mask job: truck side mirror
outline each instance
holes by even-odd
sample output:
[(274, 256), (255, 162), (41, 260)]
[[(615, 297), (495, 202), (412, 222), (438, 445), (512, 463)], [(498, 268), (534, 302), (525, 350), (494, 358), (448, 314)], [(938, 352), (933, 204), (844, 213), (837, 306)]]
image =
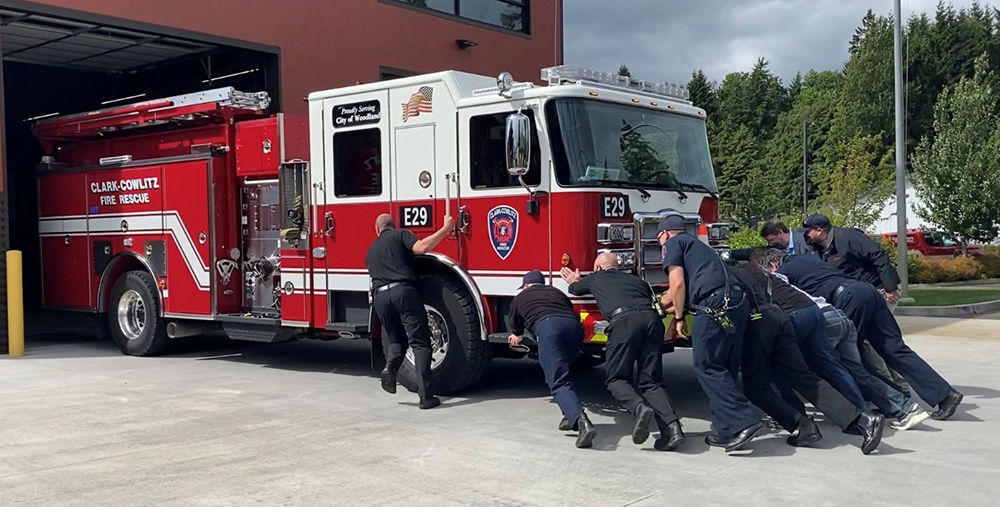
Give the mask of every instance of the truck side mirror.
[(530, 118), (519, 111), (508, 116), (506, 120), (506, 133), (505, 138), (507, 170), (510, 175), (519, 177), (525, 175), (528, 171), (530, 162), (531, 138)]

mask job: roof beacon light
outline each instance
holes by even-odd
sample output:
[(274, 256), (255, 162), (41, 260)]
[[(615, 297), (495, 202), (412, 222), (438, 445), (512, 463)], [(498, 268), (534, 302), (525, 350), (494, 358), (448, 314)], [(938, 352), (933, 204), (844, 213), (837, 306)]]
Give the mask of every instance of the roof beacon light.
[(685, 85), (667, 82), (664, 83), (633, 79), (629, 77), (570, 65), (564, 65), (545, 68), (541, 69), (541, 79), (551, 85), (558, 85), (571, 83), (576, 84), (594, 84), (609, 87), (641, 91), (647, 93), (685, 101), (689, 101), (689, 93)]

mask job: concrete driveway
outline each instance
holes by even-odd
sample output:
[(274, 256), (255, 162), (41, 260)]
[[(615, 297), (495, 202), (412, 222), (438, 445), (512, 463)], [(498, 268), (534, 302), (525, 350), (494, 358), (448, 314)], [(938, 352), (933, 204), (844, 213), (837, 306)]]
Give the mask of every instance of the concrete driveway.
[(1000, 321), (946, 319), (936, 322), (901, 318), (909, 344), (967, 396), (956, 417), (946, 422), (932, 421), (906, 433), (889, 430), (877, 454), (862, 456), (857, 437), (845, 435), (827, 421), (819, 423), (825, 437), (816, 448), (791, 448), (777, 432), (757, 441), (752, 451), (730, 455), (705, 445), (707, 403), (693, 375), (687, 349), (665, 356), (666, 384), (682, 416), (688, 440), (676, 453), (652, 451), (652, 439), (639, 448), (629, 441), (630, 418), (615, 406), (603, 387), (600, 367), (578, 375), (579, 392), (599, 431), (594, 450), (574, 449), (574, 436), (557, 431), (558, 409), (549, 399), (537, 364), (527, 360), (496, 360), (484, 387), (429, 411), (416, 410), (416, 395), (402, 391), (394, 396), (383, 393), (368, 370), (367, 343), (301, 341), (274, 345), (232, 342), (214, 336), (177, 341), (167, 357), (129, 358), (79, 330), (33, 336), (24, 359), (0, 358), (0, 504), (61, 505), (403, 504), (410, 505), (494, 504), (693, 505), (921, 505), (938, 504), (995, 505), (1000, 494), (1000, 368)]

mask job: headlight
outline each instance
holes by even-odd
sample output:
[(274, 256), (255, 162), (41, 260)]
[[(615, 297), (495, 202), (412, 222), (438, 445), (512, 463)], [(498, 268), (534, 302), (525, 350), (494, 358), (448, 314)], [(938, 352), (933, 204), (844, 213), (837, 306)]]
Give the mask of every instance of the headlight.
[(708, 225), (709, 232), (709, 239), (713, 241), (723, 241), (729, 239), (729, 233), (728, 224), (718, 223)]
[(612, 253), (616, 256), (620, 270), (631, 270), (635, 265), (635, 251), (630, 249), (606, 250), (599, 250), (597, 254), (608, 252)]
[(634, 225), (629, 223), (618, 223), (610, 224), (606, 223), (597, 225), (597, 241), (601, 244), (627, 242), (632, 242), (634, 238)]

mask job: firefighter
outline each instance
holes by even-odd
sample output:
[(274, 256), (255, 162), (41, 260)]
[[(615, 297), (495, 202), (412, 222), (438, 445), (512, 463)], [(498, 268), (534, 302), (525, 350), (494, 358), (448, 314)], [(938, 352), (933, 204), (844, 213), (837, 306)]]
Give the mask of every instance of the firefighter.
[(578, 431), (577, 448), (590, 448), (596, 435), (596, 429), (584, 411), (575, 391), (570, 376), (570, 366), (579, 353), (584, 335), (580, 320), (569, 299), (561, 290), (545, 284), (541, 271), (535, 270), (525, 274), (522, 280), (521, 291), (511, 302), (510, 312), (511, 334), (507, 341), (512, 346), (521, 346), (524, 330), (530, 330), (537, 340), (538, 358), (553, 398), (563, 414), (564, 420), (569, 427)]
[[(803, 224), (806, 238), (824, 260), (853, 278), (871, 284), (881, 292), (889, 305), (894, 305), (899, 299), (898, 285), (900, 280), (897, 272), (883, 248), (860, 230), (851, 228), (832, 227), (828, 217), (819, 213), (810, 215)], [(883, 358), (873, 351), (870, 344), (860, 343), (862, 355), (869, 366), (882, 376), (894, 382), (904, 393), (909, 393), (911, 388), (902, 376), (887, 366)]]
[(382, 324), (384, 349), (387, 362), (380, 375), (382, 389), (393, 395), (396, 391), (398, 369), (401, 367), (407, 345), (413, 350), (420, 409), (429, 409), (440, 405), (440, 399), (433, 395), (431, 380), (431, 348), (430, 333), (426, 311), (416, 287), (417, 278), (414, 266), (414, 256), (431, 252), (455, 226), (452, 216), (445, 216), (443, 225), (438, 231), (420, 240), (408, 229), (398, 229), (392, 217), (387, 214), (380, 214), (375, 221), (376, 239), (367, 251), (366, 264), (372, 280), (373, 306)]
[[(561, 276), (569, 285), (569, 293), (577, 295), (593, 294), (601, 313), (610, 322), (607, 330), (608, 340), (606, 347), (606, 385), (613, 397), (636, 418), (631, 438), (636, 445), (641, 444), (649, 438), (649, 423), (655, 418), (661, 435), (654, 443), (654, 448), (663, 451), (675, 450), (685, 439), (678, 417), (662, 384), (662, 368), (661, 347), (665, 334), (663, 322), (653, 305), (653, 294), (649, 285), (632, 274), (618, 270), (618, 260), (614, 254), (605, 252), (599, 255), (595, 261), (593, 274), (581, 278), (579, 270), (561, 269)], [(638, 390), (633, 383), (636, 362), (638, 365)]]
[(685, 336), (683, 329), (685, 314), (693, 309), (694, 317), (691, 335), (695, 373), (710, 402), (710, 413), (716, 437), (705, 437), (709, 444), (722, 444), (728, 452), (744, 448), (765, 429), (752, 405), (738, 389), (736, 377), (740, 367), (743, 341), (749, 318), (749, 306), (742, 290), (730, 274), (722, 260), (712, 248), (686, 232), (686, 224), (680, 216), (672, 215), (661, 221), (658, 228), (658, 239), (663, 248), (663, 264), (669, 279), (669, 300), (673, 303), (674, 325), (678, 336)]
[[(794, 327), (787, 313), (777, 304), (782, 292), (781, 281), (756, 266), (745, 264), (732, 271), (747, 292), (753, 315), (748, 327), (743, 351), (742, 378), (746, 396), (792, 435), (788, 437), (787, 444), (794, 446), (807, 446), (820, 440), (822, 436), (815, 422), (807, 416), (801, 402), (791, 404), (776, 393), (771, 386), (772, 379), (790, 387), (822, 412), (833, 422), (845, 430), (855, 426), (864, 437), (861, 447), (863, 454), (868, 454), (879, 446), (883, 428), (882, 417), (865, 412), (866, 404), (862, 398), (860, 404), (851, 401), (810, 370), (796, 340)], [(812, 300), (797, 291), (795, 295), (812, 305)]]
[(822, 315), (817, 324), (839, 362), (853, 377), (865, 400), (870, 401), (884, 414), (895, 419), (890, 427), (897, 430), (908, 430), (928, 418), (929, 414), (911, 399), (879, 376), (873, 374), (864, 367), (857, 345), (857, 335), (853, 323), (838, 310), (821, 298), (814, 300), (795, 286), (787, 284), (782, 275), (773, 275), (781, 264), (785, 254), (778, 249), (755, 249), (751, 257), (751, 264), (772, 275), (773, 300), (787, 311), (792, 312), (807, 304), (818, 307)]
[(867, 340), (892, 368), (900, 372), (923, 400), (938, 409), (930, 417), (940, 420), (951, 418), (964, 396), (957, 391), (903, 341), (900, 328), (883, 298), (872, 285), (849, 278), (842, 272), (816, 257), (804, 255), (794, 255), (785, 258), (777, 272), (786, 276), (790, 283), (815, 296), (822, 297), (844, 312), (857, 328), (859, 340)]

